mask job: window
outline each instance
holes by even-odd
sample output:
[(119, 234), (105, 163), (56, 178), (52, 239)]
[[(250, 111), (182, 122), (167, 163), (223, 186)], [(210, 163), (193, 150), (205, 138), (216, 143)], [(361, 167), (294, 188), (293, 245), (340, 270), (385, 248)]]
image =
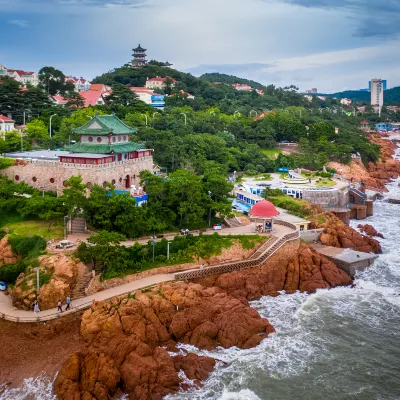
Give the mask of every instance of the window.
[(126, 141), (126, 136), (123, 136), (123, 140)]
[(87, 184), (87, 189), (91, 189), (92, 187), (92, 183), (91, 182), (87, 182), (86, 186)]
[(55, 183), (55, 179), (54, 178), (50, 178), (50, 183), (53, 183), (51, 184)]
[(112, 181), (112, 185), (115, 185), (116, 184), (116, 180), (114, 178)]
[(19, 175), (15, 175), (15, 180), (18, 181), (19, 181), (20, 178)]
[(103, 183), (103, 188), (106, 188), (107, 187), (107, 183), (105, 180)]
[(115, 144), (116, 141), (116, 139), (115, 135), (112, 139), (112, 140)]
[(93, 142), (93, 137), (89, 136), (88, 139), (89, 142)]
[(97, 142), (100, 143), (102, 142), (102, 138), (101, 137), (97, 137)]
[(120, 142), (122, 140), (121, 136), (118, 136), (118, 141)]
[(37, 178), (36, 177), (32, 177), (32, 181), (35, 182), (37, 181)]
[(124, 159), (127, 159), (128, 157), (128, 155), (126, 153), (124, 156)]

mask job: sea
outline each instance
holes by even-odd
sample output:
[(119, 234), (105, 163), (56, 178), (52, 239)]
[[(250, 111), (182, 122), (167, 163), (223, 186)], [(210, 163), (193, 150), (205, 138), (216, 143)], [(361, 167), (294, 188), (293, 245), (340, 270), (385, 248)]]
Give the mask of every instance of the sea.
[[(319, 290), (314, 294), (297, 293), (290, 295), (283, 293), (278, 297), (264, 297), (250, 304), (263, 316), (269, 319), (277, 331), (255, 348), (243, 350), (237, 348), (202, 351), (190, 346), (181, 346), (181, 352), (191, 351), (201, 355), (208, 355), (220, 360), (215, 370), (199, 389), (183, 375), (185, 382), (191, 386), (191, 391), (168, 396), (166, 400), (311, 400), (315, 399), (332, 400), (400, 400), (400, 205), (390, 204), (383, 200), (374, 203), (374, 216), (362, 222), (372, 224), (386, 239), (379, 239), (384, 251), (370, 268), (355, 277), (356, 288), (338, 288), (327, 290)], [(53, 400), (51, 380), (45, 377), (33, 377), (26, 380), (20, 388), (7, 390), (0, 394), (0, 400)], [(399, 180), (388, 185), (391, 194), (400, 195)], [(358, 222), (351, 224), (355, 229)]]

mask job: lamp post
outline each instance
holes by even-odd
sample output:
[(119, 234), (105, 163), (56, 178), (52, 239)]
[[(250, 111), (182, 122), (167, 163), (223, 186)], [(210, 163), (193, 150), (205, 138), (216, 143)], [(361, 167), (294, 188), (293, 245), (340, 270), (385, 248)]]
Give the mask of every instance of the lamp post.
[(250, 119), (251, 118), (253, 111), (256, 115), (257, 118), (258, 114), (257, 111), (253, 110), (251, 110), (249, 114)]
[[(209, 213), (209, 219), (208, 217), (209, 228), (211, 225), (211, 208), (210, 206)], [(211, 199), (212, 192), (210, 191), (208, 191), (208, 195), (210, 198)]]
[(145, 123), (147, 127), (148, 125), (148, 116), (145, 114), (141, 114), (145, 117), (146, 122)]
[(171, 242), (169, 240), (167, 243), (167, 260), (169, 260), (170, 256), (170, 246)]
[(155, 248), (156, 242), (153, 238), (152, 243), (152, 260), (154, 263), (155, 259)]
[(180, 113), (180, 115), (183, 115), (185, 120), (185, 127), (187, 124), (187, 117), (186, 113)]
[(49, 129), (50, 135), (50, 139), (52, 136), (52, 118), (58, 114), (54, 114), (50, 116), (50, 125)]
[(234, 112), (234, 119), (236, 119), (236, 114), (241, 114), (238, 110)]
[(35, 270), (37, 274), (37, 295), (39, 295), (40, 285), (40, 271), (39, 267), (36, 267)]
[(64, 239), (67, 239), (67, 221), (69, 217), (68, 215), (66, 216), (64, 216)]

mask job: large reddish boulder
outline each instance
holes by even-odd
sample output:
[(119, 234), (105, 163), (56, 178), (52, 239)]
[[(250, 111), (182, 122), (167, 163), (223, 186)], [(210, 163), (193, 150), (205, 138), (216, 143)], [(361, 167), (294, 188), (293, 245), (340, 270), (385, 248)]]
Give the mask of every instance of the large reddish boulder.
[(362, 232), (369, 236), (379, 237), (383, 239), (384, 237), (381, 233), (377, 232), (375, 228), (372, 225), (366, 224), (365, 225), (359, 224), (358, 227)]
[(332, 214), (324, 214), (324, 222), (318, 222), (318, 219), (312, 223), (312, 228), (323, 228), (324, 232), (320, 236), (319, 240), (323, 245), (341, 248), (351, 248), (357, 251), (369, 253), (369, 252), (380, 253), (381, 249), (380, 243), (376, 240), (368, 236), (364, 236), (352, 228), (348, 226)]
[(294, 256), (287, 262), (278, 264), (271, 270), (276, 274), (282, 275), (284, 279), (274, 280), (269, 272), (263, 272), (263, 268), (256, 268), (243, 271), (237, 271), (221, 275), (212, 280), (206, 278), (202, 283), (221, 288), (231, 296), (241, 299), (245, 298), (251, 300), (267, 295), (277, 295), (280, 291), (284, 290), (288, 293), (293, 293), (298, 290), (304, 292), (314, 292), (318, 289), (328, 288), (350, 284), (352, 281), (351, 277), (341, 270), (332, 262), (325, 257), (317, 253), (311, 248), (305, 244), (301, 244)]
[(8, 236), (4, 236), (0, 241), (0, 268), (2, 265), (9, 264), (16, 264), (18, 261), (18, 257), (16, 253), (14, 253), (8, 240)]
[(144, 293), (138, 292), (133, 296), (115, 298), (109, 301), (96, 303), (82, 316), (81, 333), (89, 348), (86, 354), (73, 354), (63, 366), (54, 385), (54, 390), (59, 399), (67, 400), (84, 399), (102, 400), (112, 395), (118, 387), (129, 394), (131, 400), (154, 399), (179, 391), (182, 383), (181, 370), (191, 379), (198, 383), (207, 377), (214, 367), (215, 361), (211, 358), (198, 356), (193, 354), (172, 356), (166, 349), (173, 349), (178, 341), (206, 349), (212, 349), (218, 346), (248, 348), (257, 345), (274, 330), (267, 320), (261, 317), (254, 309), (250, 308), (246, 300), (232, 297), (217, 287), (206, 288), (198, 284), (175, 283), (162, 285), (149, 292)]

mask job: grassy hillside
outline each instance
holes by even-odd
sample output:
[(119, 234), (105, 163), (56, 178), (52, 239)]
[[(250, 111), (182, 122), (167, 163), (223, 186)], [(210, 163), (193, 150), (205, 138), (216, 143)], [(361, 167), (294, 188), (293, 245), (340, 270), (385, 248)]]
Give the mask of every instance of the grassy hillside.
[(237, 77), (237, 76), (230, 75), (219, 73), (215, 72), (217, 73), (208, 73), (204, 74), (199, 78), (210, 82), (219, 82), (229, 84), (246, 84), (256, 89), (265, 89), (265, 86), (255, 81)]

